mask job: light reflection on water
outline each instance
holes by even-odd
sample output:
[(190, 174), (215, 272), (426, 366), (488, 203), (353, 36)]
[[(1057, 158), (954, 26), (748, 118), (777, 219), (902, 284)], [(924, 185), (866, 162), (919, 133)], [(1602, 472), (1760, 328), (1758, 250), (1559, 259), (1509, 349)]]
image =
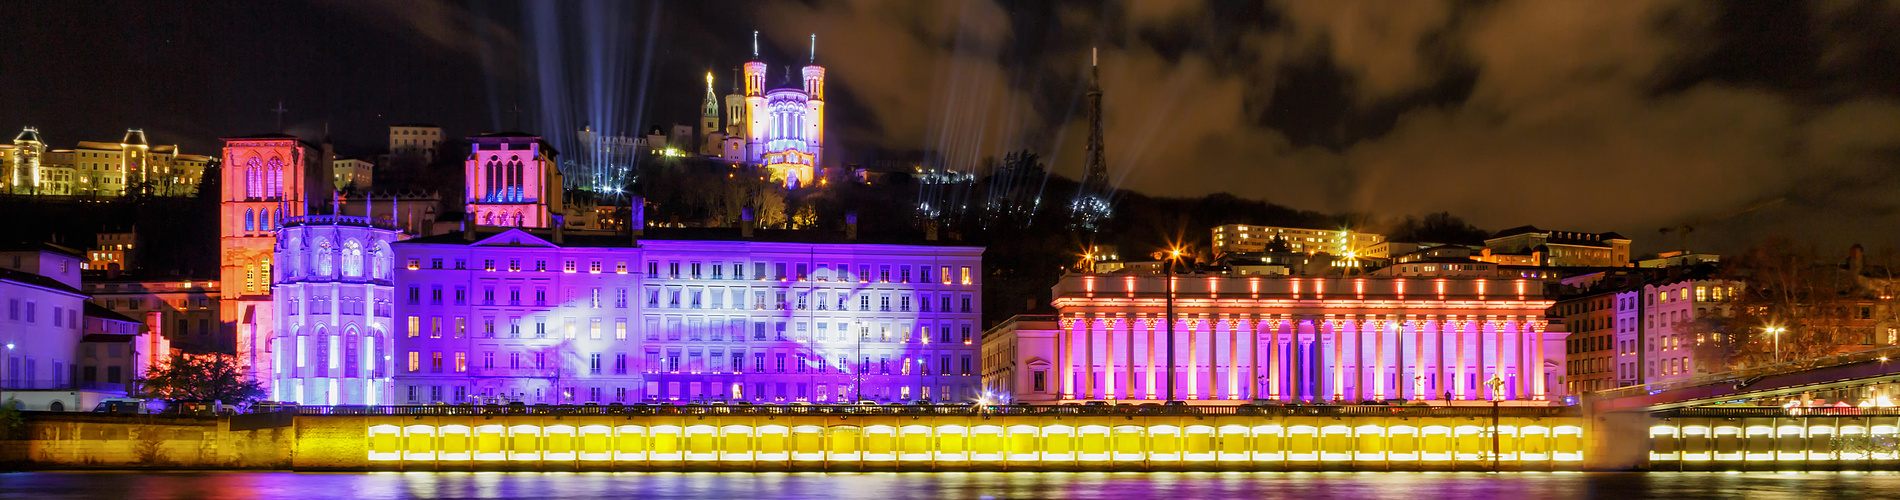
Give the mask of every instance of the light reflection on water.
[(347, 498), (357, 500), (413, 498), (530, 498), (543, 499), (648, 498), (787, 498), (892, 500), (914, 498), (1236, 499), (1279, 498), (1310, 500), (1339, 499), (1463, 500), (1472, 499), (1668, 498), (1674, 500), (1705, 498), (1900, 498), (1900, 473), (1384, 473), (998, 473), (531, 473), (302, 473), (274, 472), (180, 473), (112, 472), (39, 472), (0, 474), (0, 498), (111, 499), (156, 499)]

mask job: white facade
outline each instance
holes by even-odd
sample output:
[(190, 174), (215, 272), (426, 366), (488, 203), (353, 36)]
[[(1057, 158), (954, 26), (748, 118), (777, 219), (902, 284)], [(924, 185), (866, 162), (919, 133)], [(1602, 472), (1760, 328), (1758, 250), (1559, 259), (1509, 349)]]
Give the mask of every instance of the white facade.
[(948, 246), (744, 240), (641, 239), (636, 247), (628, 236), (566, 234), (563, 238), (511, 229), (470, 242), (454, 234), (397, 243), (397, 403), (414, 403), (512, 400), (539, 403), (745, 401), (760, 403), (923, 400), (966, 401), (977, 395), (976, 337), (980, 313), (981, 248)]
[(78, 289), (81, 257), (64, 252), (35, 249), (0, 251), (0, 297), (0, 365), (0, 398), (11, 401), (28, 410), (51, 410), (56, 401), (60, 410), (73, 410), (79, 405), (77, 381), (83, 310), (86, 296)]
[(1335, 256), (1367, 256), (1366, 252), (1385, 239), (1381, 235), (1347, 230), (1332, 230), (1230, 224), (1214, 227), (1213, 232), (1214, 249), (1217, 254), (1234, 253), (1254, 253), (1265, 252), (1267, 244), (1278, 238), (1286, 243), (1287, 251), (1297, 253), (1325, 253)]
[(276, 314), (271, 336), (263, 350), (270, 359), (271, 399), (319, 405), (352, 404), (387, 404), (391, 402), (390, 383), (394, 304), (392, 243), (403, 237), (389, 221), (343, 216), (305, 216), (288, 218), (277, 232), (275, 258), (278, 264), (271, 296)]

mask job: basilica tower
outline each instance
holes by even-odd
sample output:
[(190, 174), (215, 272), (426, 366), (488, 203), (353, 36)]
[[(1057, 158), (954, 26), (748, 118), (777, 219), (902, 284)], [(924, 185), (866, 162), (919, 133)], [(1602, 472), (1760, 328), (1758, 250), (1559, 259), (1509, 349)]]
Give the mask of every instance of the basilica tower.
[(746, 161), (756, 163), (762, 159), (767, 128), (765, 121), (767, 115), (766, 111), (765, 84), (767, 64), (759, 60), (758, 41), (758, 31), (753, 32), (753, 59), (744, 65), (746, 114), (748, 120), (746, 134)]
[(701, 155), (716, 156), (721, 154), (721, 144), (724, 138), (719, 122), (720, 104), (713, 87), (713, 74), (709, 71), (706, 75), (707, 88), (702, 105), (702, 115), (700, 119), (699, 136), (701, 142), (700, 151)]
[(802, 69), (804, 86), (805, 91), (808, 95), (807, 105), (805, 138), (813, 158), (811, 165), (814, 169), (821, 166), (824, 130), (824, 68), (815, 64), (816, 34), (811, 34), (811, 53), (808, 65)]

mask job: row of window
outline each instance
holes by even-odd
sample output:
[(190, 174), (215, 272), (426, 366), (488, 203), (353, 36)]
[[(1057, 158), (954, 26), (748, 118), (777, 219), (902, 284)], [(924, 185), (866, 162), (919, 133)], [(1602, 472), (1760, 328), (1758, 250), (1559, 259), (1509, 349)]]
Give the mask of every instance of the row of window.
[[(881, 354), (876, 358), (862, 356), (854, 369), (847, 354), (824, 355), (819, 353), (751, 353), (751, 370), (747, 371), (746, 352), (734, 351), (728, 356), (716, 350), (703, 357), (697, 350), (686, 353), (683, 361), (682, 350), (673, 349), (663, 353), (658, 350), (648, 350), (639, 371), (650, 374), (707, 374), (824, 373), (911, 376), (971, 376), (973, 367), (972, 358), (966, 354), (957, 356), (955, 365), (951, 355), (927, 356), (902, 356), (894, 364), (891, 355)], [(465, 373), (471, 370), (469, 353), (465, 351), (411, 351), (406, 352), (407, 373)], [(528, 370), (543, 371), (549, 369), (547, 352), (542, 351), (527, 352), (515, 351), (502, 353), (505, 364), (498, 364), (496, 351), (482, 351), (477, 368), (484, 371), (507, 370)], [(588, 375), (603, 375), (608, 373), (604, 364), (606, 353), (588, 353)], [(627, 375), (630, 369), (628, 353), (613, 353), (611, 371), (615, 375)], [(354, 353), (352, 348), (343, 358), (346, 362), (344, 378), (358, 377)], [(316, 373), (328, 373), (324, 346), (320, 345)], [(297, 368), (303, 368), (301, 356)]]
[[(744, 318), (672, 318), (646, 318), (644, 340), (664, 340), (713, 341), (744, 341), (747, 323), (751, 326), (751, 341), (837, 341), (854, 340), (853, 325), (856, 331), (855, 340), (863, 341), (909, 343), (973, 344), (973, 326), (969, 323), (940, 322), (935, 328), (929, 323), (914, 324), (907, 322), (816, 321), (815, 337), (810, 326), (815, 323), (750, 321)], [(422, 317), (413, 315), (406, 318), (406, 337), (413, 338), (472, 338), (549, 338), (548, 317), (525, 318), (518, 316), (505, 318), (505, 323), (498, 324), (502, 317), (481, 317), (477, 330), (471, 335), (468, 317), (427, 317), (427, 331)], [(591, 340), (603, 340), (609, 325), (614, 340), (628, 340), (628, 319), (614, 317), (610, 325), (605, 318), (585, 318), (586, 337)], [(583, 326), (579, 318), (566, 318), (558, 335), (564, 339), (578, 339)], [(532, 333), (524, 332), (523, 319), (532, 319)], [(788, 325), (795, 329), (788, 335)]]
[[(913, 265), (879, 265), (874, 275), (870, 264), (859, 265), (855, 274), (848, 264), (837, 264), (835, 274), (830, 264), (821, 263), (816, 265), (816, 272), (811, 272), (811, 264), (754, 262), (752, 268), (753, 279), (764, 280), (768, 279), (805, 281), (809, 280), (869, 283), (913, 283)], [(666, 274), (661, 273), (661, 261), (648, 261), (647, 277), (683, 279), (745, 280), (747, 275), (744, 263), (700, 262), (666, 262)], [(975, 284), (971, 266), (926, 266), (915, 266), (917, 283), (936, 283), (970, 285)], [(561, 272), (580, 272), (580, 263), (572, 258), (561, 262)], [(587, 273), (602, 273), (604, 261), (592, 260), (587, 263)], [(522, 259), (508, 259), (505, 270), (513, 272), (523, 270)], [(437, 270), (445, 269), (444, 258), (429, 258), (428, 269)], [(484, 271), (497, 271), (496, 259), (483, 259), (480, 269)], [(532, 270), (540, 272), (550, 271), (547, 260), (534, 260)], [(422, 258), (412, 257), (407, 260), (407, 269), (422, 270)], [(453, 259), (453, 270), (468, 270), (467, 259)], [(614, 263), (613, 272), (620, 274), (628, 273), (625, 261)]]
[[(807, 402), (826, 403), (835, 402), (842, 403), (863, 400), (890, 401), (910, 401), (914, 394), (918, 400), (930, 401), (934, 397), (956, 402), (970, 395), (957, 392), (968, 392), (964, 385), (917, 386), (905, 385), (892, 386), (880, 385), (865, 387), (861, 385), (791, 382), (722, 383), (697, 381), (683, 382), (668, 382), (650, 381), (645, 388), (643, 400), (699, 403), (715, 401), (754, 401), (764, 403)], [(537, 387), (532, 394), (496, 394), (493, 388), (483, 388), (477, 393), (467, 386), (407, 385), (405, 390), (410, 404), (517, 401), (559, 404), (597, 403), (626, 403), (642, 396), (627, 387), (563, 387), (555, 395)]]
[[(13, 298), (8, 300), (7, 320), (30, 324), (36, 324), (40, 322), (40, 314), (39, 305), (36, 301)], [(56, 305), (51, 307), (50, 314), (50, 322), (53, 327), (79, 329), (81, 325), (77, 309), (70, 309)]]
[[(653, 286), (646, 289), (646, 307), (653, 308), (727, 309), (746, 310), (746, 289)], [(805, 310), (815, 305), (816, 310), (832, 310), (832, 291), (817, 291), (815, 303), (809, 300), (813, 293), (799, 290), (794, 296), (783, 290), (773, 292), (774, 301), (767, 302), (767, 290), (752, 290), (751, 309), (766, 310), (771, 303), (774, 310)], [(468, 287), (458, 286), (446, 290), (442, 285), (432, 285), (427, 299), (429, 305), (446, 305), (465, 306), (470, 304)], [(478, 304), (485, 306), (523, 306), (522, 287), (509, 287), (505, 302), (498, 301), (496, 286), (484, 286)], [(958, 296), (953, 310), (952, 294), (937, 295), (937, 312), (974, 313), (973, 294), (965, 293)], [(603, 294), (609, 291), (595, 287), (588, 290), (586, 297), (576, 297), (582, 290), (570, 288), (570, 296), (566, 303), (578, 308), (583, 299), (589, 308), (604, 308), (609, 301)], [(857, 311), (872, 311), (871, 293), (849, 293), (837, 291), (834, 310), (851, 311), (851, 297), (856, 296)], [(614, 308), (628, 308), (628, 288), (614, 288), (610, 299)], [(932, 312), (932, 293), (921, 292), (915, 296), (917, 312)], [(548, 306), (548, 287), (534, 287), (531, 305)], [(408, 289), (408, 305), (423, 305), (422, 285), (411, 285)], [(893, 312), (893, 294), (880, 292), (876, 311)], [(897, 295), (896, 311), (912, 312), (912, 295)]]

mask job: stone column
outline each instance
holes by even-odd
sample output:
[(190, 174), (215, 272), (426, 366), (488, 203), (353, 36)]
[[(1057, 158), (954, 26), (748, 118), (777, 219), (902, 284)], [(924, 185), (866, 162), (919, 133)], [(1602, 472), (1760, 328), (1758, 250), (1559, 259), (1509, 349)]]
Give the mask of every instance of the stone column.
[(1093, 335), (1097, 318), (1092, 314), (1084, 314), (1080, 337), (1083, 344), (1082, 351), (1084, 363), (1079, 373), (1082, 379), (1080, 384), (1082, 388), (1081, 399), (1097, 399), (1097, 394), (1095, 384), (1095, 373), (1096, 365), (1095, 344)]
[[(1229, 338), (1230, 342), (1228, 365), (1228, 389), (1227, 393), (1229, 399), (1240, 399), (1242, 391), (1239, 382), (1241, 364), (1239, 366), (1241, 342), (1240, 331), (1246, 331), (1250, 323), (1243, 315), (1230, 320)], [(1250, 333), (1249, 338), (1253, 338)]]
[(1057, 383), (1059, 399), (1073, 399), (1074, 394), (1072, 378), (1073, 374), (1071, 354), (1075, 319), (1066, 315), (1059, 318), (1060, 329), (1056, 355), (1059, 372)]
[(1103, 399), (1116, 399), (1114, 364), (1115, 358), (1115, 347), (1114, 336), (1119, 319), (1117, 314), (1109, 314), (1104, 317), (1103, 333), (1104, 347), (1103, 365), (1101, 373)]
[(1465, 360), (1465, 351), (1463, 342), (1465, 328), (1468, 323), (1467, 320), (1455, 316), (1451, 321), (1454, 328), (1452, 338), (1455, 349), (1455, 360), (1456, 366), (1453, 378), (1454, 396), (1455, 400), (1468, 400), (1466, 392), (1466, 380), (1467, 366)]
[(1199, 399), (1199, 381), (1196, 366), (1197, 356), (1199, 352), (1197, 331), (1200, 321), (1198, 315), (1190, 315), (1187, 326), (1187, 349), (1183, 377), (1186, 381), (1186, 399)]
[(1280, 318), (1268, 320), (1268, 335), (1270, 339), (1268, 352), (1269, 356), (1267, 380), (1267, 385), (1270, 399), (1282, 400), (1281, 385), (1283, 378), (1281, 374), (1281, 355), (1279, 347), (1280, 341), (1280, 327), (1286, 321), (1283, 316)]
[(1386, 399), (1384, 369), (1384, 336), (1386, 321), (1383, 317), (1375, 317), (1373, 323), (1375, 328), (1374, 337), (1374, 353), (1373, 368), (1374, 378), (1373, 385), (1374, 397), (1377, 401)]
[(1328, 318), (1333, 338), (1333, 357), (1332, 361), (1333, 375), (1333, 383), (1332, 392), (1333, 400), (1340, 401), (1344, 399), (1343, 343), (1342, 325), (1344, 320), (1340, 319)]
[(1534, 385), (1533, 399), (1539, 401), (1547, 400), (1546, 375), (1544, 371), (1544, 332), (1547, 324), (1545, 320), (1540, 319), (1531, 321), (1531, 327), (1533, 331), (1533, 346), (1535, 353), (1534, 358), (1536, 375)]
[(1144, 391), (1147, 399), (1155, 399), (1157, 394), (1156, 387), (1157, 382), (1156, 367), (1156, 341), (1157, 317), (1150, 313), (1145, 319), (1147, 338), (1146, 360), (1144, 373), (1145, 379)]

